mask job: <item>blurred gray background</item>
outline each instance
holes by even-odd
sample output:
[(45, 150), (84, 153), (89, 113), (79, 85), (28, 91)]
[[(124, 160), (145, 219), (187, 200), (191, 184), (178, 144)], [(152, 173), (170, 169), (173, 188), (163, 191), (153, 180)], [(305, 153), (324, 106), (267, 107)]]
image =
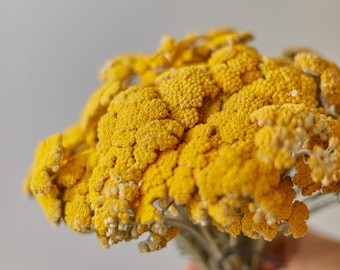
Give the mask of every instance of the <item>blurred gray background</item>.
[[(22, 192), (22, 181), (31, 162), (34, 149), (38, 141), (50, 134), (61, 130), (77, 120), (82, 107), (89, 96), (99, 85), (97, 78), (99, 68), (110, 58), (120, 53), (135, 52), (150, 52), (157, 48), (161, 35), (170, 34), (180, 38), (187, 32), (201, 31), (218, 26), (232, 26), (239, 29), (252, 31), (256, 37), (253, 43), (263, 55), (278, 55), (286, 46), (307, 45), (314, 48), (326, 57), (340, 64), (340, 1), (334, 0), (247, 1), (151, 0), (138, 1), (118, 0), (109, 1), (71, 0), (0, 0), (0, 188), (0, 269), (52, 270), (59, 269), (149, 269), (177, 270), (182, 268), (185, 260), (171, 244), (167, 249), (151, 254), (140, 254), (134, 242), (119, 245), (106, 250), (101, 247), (94, 235), (85, 236), (70, 231), (63, 225), (57, 229), (50, 226), (36, 201), (28, 199)], [(312, 217), (309, 223), (311, 227), (329, 236), (340, 239), (340, 205), (336, 205)]]

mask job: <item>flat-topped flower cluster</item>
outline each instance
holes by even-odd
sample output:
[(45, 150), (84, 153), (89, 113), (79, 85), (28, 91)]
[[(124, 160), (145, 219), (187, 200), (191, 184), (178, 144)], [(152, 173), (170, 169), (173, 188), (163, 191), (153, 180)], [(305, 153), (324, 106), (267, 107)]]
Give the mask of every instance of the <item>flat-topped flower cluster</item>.
[(254, 239), (261, 237), (271, 241), (282, 228), (295, 237), (303, 236), (307, 232), (308, 207), (297, 199), (297, 190), (301, 190), (304, 196), (309, 196), (316, 192), (333, 193), (340, 191), (340, 123), (338, 119), (340, 108), (340, 70), (336, 65), (308, 50), (295, 51), (279, 58), (262, 56), (258, 51), (246, 43), (251, 37), (250, 33), (218, 28), (203, 34), (190, 34), (178, 41), (167, 35), (153, 55), (138, 54), (122, 55), (112, 60), (101, 72), (102, 85), (90, 98), (77, 124), (42, 141), (37, 148), (35, 160), (26, 181), (26, 189), (39, 201), (51, 223), (57, 224), (62, 220), (73, 230), (86, 233), (95, 231), (100, 242), (107, 247), (124, 240), (134, 239), (149, 231), (150, 237), (139, 245), (142, 251), (157, 250), (165, 246), (180, 230), (175, 222), (180, 220), (179, 208), (185, 211), (193, 224), (213, 224), (220, 231), (236, 236), (241, 234)]

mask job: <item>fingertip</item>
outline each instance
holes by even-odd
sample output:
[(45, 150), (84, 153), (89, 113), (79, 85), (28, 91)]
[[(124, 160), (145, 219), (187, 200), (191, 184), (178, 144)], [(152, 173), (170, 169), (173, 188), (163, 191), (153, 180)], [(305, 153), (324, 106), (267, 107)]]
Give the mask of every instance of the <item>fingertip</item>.
[(190, 263), (187, 263), (184, 269), (185, 270), (199, 270), (199, 269), (196, 263), (192, 262), (188, 262)]

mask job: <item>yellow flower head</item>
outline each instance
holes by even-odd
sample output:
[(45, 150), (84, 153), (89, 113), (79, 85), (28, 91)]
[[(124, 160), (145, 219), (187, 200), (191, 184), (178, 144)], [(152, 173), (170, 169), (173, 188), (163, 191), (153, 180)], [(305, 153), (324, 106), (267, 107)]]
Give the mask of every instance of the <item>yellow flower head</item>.
[(151, 236), (139, 245), (142, 252), (161, 249), (180, 231), (181, 213), (185, 212), (192, 223), (204, 225), (210, 223), (219, 230), (235, 236), (242, 234), (252, 238), (262, 237), (270, 241), (283, 227), (296, 237), (303, 236), (307, 231), (308, 207), (295, 195), (299, 189), (306, 197), (315, 192), (331, 193), (340, 191), (340, 123), (338, 119), (340, 111), (340, 70), (336, 65), (309, 51), (299, 51), (277, 58), (263, 56), (247, 43), (252, 34), (220, 28), (203, 34), (190, 34), (179, 42), (170, 36), (166, 37), (153, 55), (136, 54), (119, 56), (108, 64), (99, 75), (104, 84), (90, 97), (79, 122), (72, 127), (41, 142), (38, 146), (34, 163), (25, 183), (27, 191), (37, 198), (51, 223), (57, 224), (62, 220), (73, 230), (80, 232), (96, 232), (100, 242), (107, 247), (124, 240), (134, 239), (148, 231)]

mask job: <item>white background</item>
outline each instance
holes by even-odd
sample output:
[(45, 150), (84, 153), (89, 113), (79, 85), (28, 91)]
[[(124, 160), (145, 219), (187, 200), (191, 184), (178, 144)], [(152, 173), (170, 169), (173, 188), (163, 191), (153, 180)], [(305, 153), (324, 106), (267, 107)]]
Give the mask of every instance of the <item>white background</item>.
[[(120, 53), (135, 52), (152, 52), (158, 45), (163, 34), (172, 34), (179, 38), (189, 31), (201, 31), (218, 26), (233, 26), (238, 29), (253, 31), (256, 38), (252, 44), (264, 55), (278, 55), (286, 46), (307, 45), (314, 48), (326, 57), (340, 64), (340, 1), (293, 0), (287, 1), (249, 1), (149, 0), (139, 1), (117, 0), (113, 1), (67, 0), (0, 0), (0, 206), (0, 269), (50, 269), (125, 269), (174, 270), (182, 268), (185, 260), (175, 249), (173, 245), (162, 251), (151, 254), (139, 254), (135, 243), (121, 244), (108, 250), (102, 248), (94, 235), (86, 236), (69, 231), (65, 226), (51, 227), (37, 203), (25, 197), (22, 191), (22, 180), (31, 162), (35, 145), (41, 139), (52, 133), (57, 132), (76, 121), (83, 105), (89, 96), (99, 85), (97, 74), (100, 67), (110, 58)], [(313, 217), (310, 223), (312, 227), (330, 236), (340, 239), (340, 206), (336, 206)]]

